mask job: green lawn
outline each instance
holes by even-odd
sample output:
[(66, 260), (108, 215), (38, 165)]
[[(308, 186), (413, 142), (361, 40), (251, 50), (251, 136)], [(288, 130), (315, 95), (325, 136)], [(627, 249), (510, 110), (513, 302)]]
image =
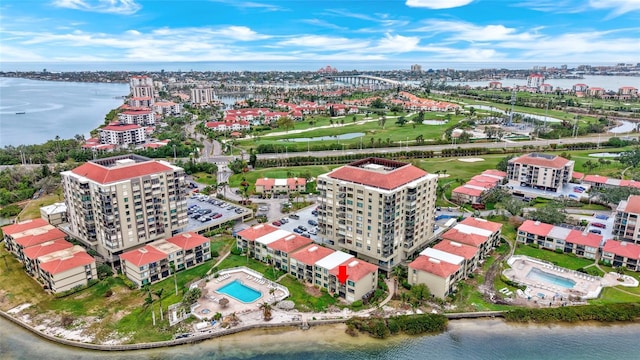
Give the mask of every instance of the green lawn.
[(628, 294), (622, 291), (628, 291), (634, 288), (618, 287), (613, 288), (607, 287), (602, 290), (600, 297), (597, 299), (589, 300), (589, 303), (599, 305), (599, 304), (622, 303), (636, 303), (640, 302), (640, 295), (634, 295)]
[(547, 261), (561, 267), (574, 270), (593, 264), (594, 261), (577, 257), (569, 254), (559, 254), (553, 251), (542, 249), (537, 249), (533, 247), (519, 243), (515, 251), (514, 255), (524, 255)]
[(279, 270), (275, 270), (275, 275), (273, 268), (268, 265), (246, 256), (230, 254), (218, 267), (218, 269), (223, 269), (241, 266), (244, 266), (259, 272), (264, 275), (264, 277), (274, 281), (280, 276), (284, 274), (284, 272)]
[(196, 182), (207, 185), (215, 186), (217, 183), (217, 179), (215, 174), (210, 174), (202, 172), (198, 172), (193, 174), (193, 177)]
[(303, 177), (303, 175), (308, 174), (316, 178), (318, 175), (326, 173), (339, 166), (340, 165), (319, 165), (317, 166), (285, 167), (259, 169), (250, 171), (246, 173), (236, 174), (232, 175), (229, 179), (228, 182), (231, 187), (240, 187), (243, 177), (250, 185), (249, 192), (255, 192), (255, 183), (258, 178), (265, 178), (263, 177), (274, 178)]
[(288, 275), (279, 282), (288, 288), (290, 293), (288, 300), (292, 300), (296, 305), (296, 309), (303, 311), (322, 311), (327, 310), (328, 306), (336, 304), (337, 300), (335, 299), (325, 291), (316, 288), (317, 292), (320, 293), (320, 296), (313, 295), (307, 292), (305, 284)]

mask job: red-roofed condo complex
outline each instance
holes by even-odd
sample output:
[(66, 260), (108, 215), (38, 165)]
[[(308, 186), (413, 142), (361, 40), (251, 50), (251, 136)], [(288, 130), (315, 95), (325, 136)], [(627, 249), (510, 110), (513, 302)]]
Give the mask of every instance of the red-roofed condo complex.
[(162, 161), (158, 161), (131, 154), (90, 161), (72, 170), (61, 173), (62, 183), (69, 215), (70, 232), (109, 261), (115, 261), (118, 255), (127, 250), (160, 239), (165, 239), (178, 232), (187, 224), (185, 175), (183, 169)]
[(431, 240), (433, 234), (437, 179), (436, 174), (430, 174), (410, 164), (386, 159), (374, 158), (366, 158), (349, 164), (318, 177), (317, 188), (320, 193), (318, 217), (320, 231), (318, 235), (335, 248), (345, 249), (361, 258), (377, 265), (387, 271), (409, 257)]
[(509, 184), (518, 186), (529, 187), (546, 191), (561, 193), (563, 185), (567, 183), (571, 180), (574, 166), (574, 161), (568, 160), (559, 156), (550, 154), (530, 153), (509, 160), (507, 166), (507, 177)]

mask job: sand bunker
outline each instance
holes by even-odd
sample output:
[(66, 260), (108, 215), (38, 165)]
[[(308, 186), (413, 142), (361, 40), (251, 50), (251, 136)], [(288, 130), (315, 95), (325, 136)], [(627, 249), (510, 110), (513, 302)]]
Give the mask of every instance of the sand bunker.
[(480, 162), (485, 160), (482, 158), (460, 158), (457, 160), (464, 162)]

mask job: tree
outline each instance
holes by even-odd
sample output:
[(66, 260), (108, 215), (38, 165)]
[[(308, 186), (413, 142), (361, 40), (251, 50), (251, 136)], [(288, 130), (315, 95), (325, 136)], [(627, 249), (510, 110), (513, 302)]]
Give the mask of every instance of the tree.
[(162, 297), (164, 289), (165, 288), (160, 288), (155, 290), (154, 294), (158, 297), (160, 310), (160, 315), (162, 321), (163, 319), (163, 314), (162, 301)]
[(401, 116), (396, 120), (396, 124), (397, 124), (402, 127), (403, 126), (407, 123), (407, 119), (403, 116)]
[(201, 289), (197, 287), (194, 288), (189, 290), (184, 294), (182, 301), (182, 307), (188, 310), (191, 306), (193, 304), (201, 297), (202, 293)]
[(263, 317), (265, 321), (270, 321), (272, 318), (272, 309), (271, 305), (266, 302), (265, 302), (260, 305), (260, 308), (263, 312)]
[(283, 116), (278, 119), (276, 123), (279, 129), (280, 127), (284, 128), (286, 133), (290, 128), (294, 128), (295, 124), (294, 120), (290, 117), (288, 116)]
[(508, 155), (500, 160), (496, 166), (496, 169), (502, 171), (507, 171), (508, 163), (514, 156), (515, 155)]
[(170, 263), (169, 265), (171, 273), (173, 274), (175, 289), (175, 294), (177, 297), (178, 293), (177, 278), (175, 266), (173, 263)]
[(618, 158), (621, 164), (635, 168), (637, 168), (640, 164), (640, 148), (636, 148), (636, 149), (631, 151), (623, 152)]
[(379, 126), (381, 126), (384, 130), (386, 122), (386, 118), (385, 116), (381, 116), (379, 119)]
[(500, 202), (500, 203), (504, 209), (514, 216), (520, 216), (525, 205), (525, 203), (519, 199), (513, 198), (514, 197), (509, 197), (504, 199)]
[(540, 208), (538, 208), (529, 214), (529, 217), (533, 220), (539, 221), (544, 223), (553, 224), (558, 224), (563, 223), (566, 219), (567, 215), (563, 212), (563, 208), (561, 204), (557, 202), (551, 202)]

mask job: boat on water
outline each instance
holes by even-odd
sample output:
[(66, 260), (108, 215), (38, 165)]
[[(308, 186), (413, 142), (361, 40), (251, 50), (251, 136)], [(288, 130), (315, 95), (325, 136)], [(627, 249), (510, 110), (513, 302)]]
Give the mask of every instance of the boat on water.
[(20, 112), (16, 112), (16, 114), (26, 114), (26, 112), (24, 111)]

